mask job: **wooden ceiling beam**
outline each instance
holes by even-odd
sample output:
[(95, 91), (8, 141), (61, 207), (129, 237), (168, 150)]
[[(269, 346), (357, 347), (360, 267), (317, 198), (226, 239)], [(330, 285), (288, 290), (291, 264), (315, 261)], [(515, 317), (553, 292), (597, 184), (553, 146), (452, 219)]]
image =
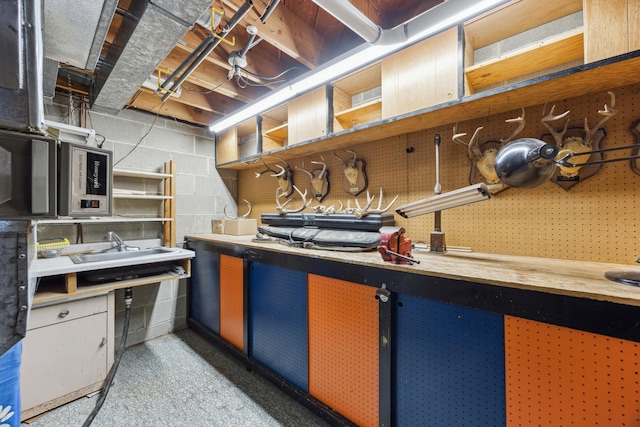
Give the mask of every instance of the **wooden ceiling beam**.
[[(227, 81), (227, 71), (211, 63), (204, 61), (198, 66), (188, 78), (187, 81), (210, 90), (215, 88), (215, 91), (221, 94), (246, 103), (250, 102), (267, 92), (267, 89), (258, 87), (248, 86), (244, 88), (239, 88), (234, 81)], [(184, 60), (187, 56), (187, 53), (179, 49), (174, 49), (163, 61), (158, 68), (165, 76), (169, 73), (173, 72)]]
[[(322, 47), (323, 37), (295, 14), (281, 2), (274, 10), (264, 25), (261, 21), (259, 13), (254, 7), (242, 21), (244, 26), (253, 25), (258, 29), (258, 33), (263, 39), (291, 57), (311, 69), (319, 66), (319, 53)], [(224, 4), (235, 11), (245, 2), (241, 0), (223, 0)]]
[(159, 114), (163, 116), (172, 117), (184, 121), (198, 124), (204, 126), (208, 126), (216, 120), (220, 118), (221, 116), (212, 112), (193, 107), (176, 101), (170, 98), (163, 104), (158, 96), (145, 90), (139, 90), (127, 104), (131, 107), (143, 110), (153, 114)]
[[(172, 100), (192, 107), (222, 115), (228, 114), (243, 106), (244, 104), (227, 97), (215, 93), (203, 93), (207, 90), (200, 87), (186, 82), (183, 83), (181, 92), (179, 97), (171, 97)], [(161, 103), (162, 94), (156, 94), (153, 90), (143, 87), (141, 90), (156, 97)]]
[[(251, 51), (246, 55), (247, 63), (246, 69), (252, 73), (264, 76), (275, 76), (280, 74), (290, 67), (278, 58), (264, 53), (257, 48)], [(205, 60), (215, 65), (231, 71), (232, 67), (228, 61), (228, 55), (230, 51), (240, 51), (249, 38), (245, 37), (241, 40), (236, 40), (236, 45), (232, 47), (221, 44), (209, 54)], [(175, 47), (190, 53), (199, 45), (203, 38), (193, 31), (188, 31), (182, 39), (186, 44), (179, 44)], [(250, 74), (247, 74), (247, 79), (260, 84), (266, 84), (270, 87), (269, 81)]]

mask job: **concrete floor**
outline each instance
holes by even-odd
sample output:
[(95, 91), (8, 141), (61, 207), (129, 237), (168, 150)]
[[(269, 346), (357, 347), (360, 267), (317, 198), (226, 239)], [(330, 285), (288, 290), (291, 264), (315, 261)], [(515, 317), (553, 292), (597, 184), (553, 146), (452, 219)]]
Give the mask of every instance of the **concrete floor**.
[[(93, 421), (92, 426), (193, 426), (250, 427), (269, 426), (328, 426), (328, 424), (257, 373), (248, 371), (242, 362), (220, 350), (191, 329), (187, 329), (127, 348), (124, 353), (113, 384), (101, 410)], [(81, 426), (94, 407), (98, 396), (82, 398), (48, 412), (38, 418), (32, 419), (29, 425), (35, 427), (58, 427)]]

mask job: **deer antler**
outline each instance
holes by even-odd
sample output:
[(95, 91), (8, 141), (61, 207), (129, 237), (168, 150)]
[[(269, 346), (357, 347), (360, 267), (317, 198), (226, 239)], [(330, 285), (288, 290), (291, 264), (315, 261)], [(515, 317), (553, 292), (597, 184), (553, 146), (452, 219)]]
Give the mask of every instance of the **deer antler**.
[(380, 193), (377, 208), (372, 208), (370, 207), (375, 197), (376, 196), (370, 197), (368, 190), (367, 193), (367, 200), (368, 202), (366, 208), (361, 208), (356, 198), (356, 203), (357, 207), (353, 213), (357, 218), (361, 218), (369, 214), (380, 214), (388, 211), (398, 198), (397, 194), (390, 203), (386, 207), (382, 207), (383, 195), (383, 191), (380, 187)]
[(467, 133), (458, 133), (457, 122), (453, 129), (453, 134), (452, 140), (455, 142), (468, 147), (468, 154), (469, 158), (474, 158), (478, 159), (478, 160), (482, 158), (482, 154), (479, 148), (477, 147), (477, 143), (479, 135), (479, 131), (483, 129), (483, 127), (478, 127), (475, 131), (469, 142), (466, 142), (461, 138), (467, 135)]
[(230, 219), (243, 219), (247, 218), (250, 213), (251, 213), (252, 207), (250, 203), (245, 198), (244, 201), (247, 205), (248, 206), (248, 210), (246, 213), (239, 217), (235, 217), (231, 216), (227, 213), (227, 205), (225, 205), (223, 210), (226, 217), (228, 217)]
[(371, 205), (375, 197), (374, 195), (372, 198), (367, 190), (366, 198), (367, 196), (367, 203), (365, 207), (363, 209), (360, 205), (357, 198), (355, 198), (356, 207), (353, 212), (356, 217), (359, 218), (366, 216)]
[(563, 130), (560, 132), (558, 132), (548, 123), (558, 120), (562, 119), (570, 113), (570, 109), (559, 115), (555, 116), (553, 115), (555, 107), (554, 104), (547, 115), (546, 112), (547, 103), (545, 103), (543, 107), (543, 117), (540, 122), (547, 128), (554, 139), (555, 143), (558, 148), (562, 148), (564, 143), (563, 142), (563, 138), (568, 128), (569, 118), (565, 123)]
[(315, 161), (311, 161), (312, 164), (321, 165), (323, 166), (322, 170), (318, 176), (317, 175), (317, 179), (322, 179), (326, 171), (327, 165), (325, 160), (323, 156), (321, 154), (320, 157), (322, 160), (322, 162)]
[(277, 205), (276, 210), (279, 214), (294, 213), (300, 212), (309, 206), (312, 200), (307, 201), (306, 198), (307, 190), (303, 194), (294, 184), (293, 189), (301, 195), (302, 201), (302, 206), (297, 209), (292, 209), (290, 210), (285, 207), (291, 202), (291, 199), (287, 199), (284, 203), (280, 204), (280, 198), (284, 196), (284, 190), (280, 187), (277, 188), (276, 193), (276, 203)]
[(517, 127), (514, 131), (509, 137), (501, 139), (500, 140), (501, 143), (504, 144), (510, 141), (514, 138), (524, 129), (525, 125), (525, 111), (523, 107), (522, 109), (522, 113), (520, 117), (505, 120), (506, 123), (518, 123)]
[(267, 172), (271, 172), (275, 174), (277, 174), (277, 171), (269, 167), (264, 160), (262, 160), (263, 164), (264, 164), (266, 169), (262, 171), (258, 172), (255, 173), (256, 177), (257, 178), (258, 178), (263, 174)]
[(302, 161), (302, 166), (300, 167), (296, 166), (295, 168), (296, 170), (300, 170), (308, 175), (310, 179), (313, 179), (314, 177), (312, 173), (304, 167), (304, 161)]
[(337, 154), (336, 151), (333, 151), (334, 156), (340, 160), (345, 168), (349, 166), (354, 167), (356, 163), (357, 157), (357, 155), (355, 151), (346, 149), (345, 151), (353, 154), (353, 157), (349, 163), (348, 161), (348, 163)]
[(385, 212), (388, 211), (398, 198), (397, 194), (388, 205), (384, 208), (382, 208), (383, 194), (382, 186), (380, 189), (379, 199), (377, 208), (373, 209), (369, 209), (369, 213), (380, 214)]
[(606, 92), (610, 95), (611, 101), (611, 107), (608, 107), (606, 103), (604, 106), (604, 110), (598, 110), (599, 115), (603, 116), (593, 129), (589, 129), (588, 124), (587, 118), (585, 118), (585, 124), (584, 128), (585, 132), (585, 138), (584, 145), (591, 146), (592, 137), (603, 124), (612, 117), (617, 114), (618, 110), (614, 109), (616, 100), (614, 92)]
[(283, 176), (287, 173), (287, 169), (286, 169), (279, 165), (277, 165), (275, 166), (282, 170), (279, 172), (275, 172), (275, 170), (273, 175), (270, 175), (274, 177), (279, 177)]

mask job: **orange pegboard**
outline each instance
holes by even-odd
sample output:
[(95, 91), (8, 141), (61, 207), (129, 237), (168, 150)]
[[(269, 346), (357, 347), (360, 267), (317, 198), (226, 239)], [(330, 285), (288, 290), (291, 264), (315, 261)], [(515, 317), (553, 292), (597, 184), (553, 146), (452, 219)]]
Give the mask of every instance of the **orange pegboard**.
[(244, 336), (243, 309), (244, 305), (243, 294), (243, 259), (220, 254), (220, 336), (229, 342), (237, 348), (243, 351)]
[(375, 297), (375, 288), (316, 275), (308, 274), (309, 376), (309, 393), (360, 426), (378, 426), (378, 375), (379, 369), (378, 344), (378, 303)]
[[(640, 252), (640, 176), (633, 172), (628, 161), (604, 164), (598, 173), (567, 191), (550, 181), (535, 189), (508, 189), (494, 196), (491, 200), (444, 211), (442, 215), (442, 227), (448, 245), (470, 247), (472, 251), (565, 259), (633, 264)], [(470, 162), (467, 158), (467, 148), (452, 141), (454, 123), (433, 129), (425, 122), (425, 130), (355, 145), (351, 147), (365, 160), (370, 192), (376, 197), (381, 186), (388, 202), (398, 194), (397, 206), (434, 195), (435, 181), (435, 156), (434, 135), (440, 133), (440, 179), (443, 193), (469, 185)], [(607, 135), (601, 143), (602, 147), (624, 146), (635, 143), (629, 127), (640, 118), (639, 84), (614, 89), (618, 114), (603, 125)], [(251, 217), (259, 219), (262, 212), (275, 212), (276, 179), (265, 174), (256, 180), (255, 173), (265, 167), (258, 162), (255, 168), (238, 171), (238, 200), (248, 199), (253, 205)], [(592, 127), (599, 119), (598, 112), (611, 98), (603, 91), (570, 99), (548, 100), (556, 106), (556, 115), (570, 109), (569, 127), (582, 127), (586, 117)], [(354, 199), (342, 190), (340, 161), (330, 151), (288, 161), (294, 170), (294, 181), (302, 190), (308, 186), (308, 177), (294, 167), (308, 166), (322, 154), (327, 162), (330, 176), (330, 191), (323, 204), (328, 206)], [(467, 141), (479, 125), (484, 127), (480, 134), (480, 143), (507, 137), (511, 134), (515, 126), (504, 121), (522, 114), (521, 105), (513, 105), (513, 111), (494, 115), (489, 109), (484, 118), (468, 120), (461, 116), (457, 131), (467, 133)], [(407, 235), (415, 242), (428, 239), (434, 225), (434, 214), (406, 219), (395, 214), (396, 225), (404, 227)], [(541, 124), (543, 104), (525, 107), (526, 126), (518, 137), (539, 137), (549, 131)], [(630, 154), (630, 150), (606, 154), (606, 158), (621, 157)], [(300, 207), (297, 195), (290, 205)], [(358, 198), (362, 205), (366, 197), (362, 193)], [(273, 164), (278, 160), (270, 157), (267, 162)]]
[(505, 346), (507, 427), (526, 426), (615, 426), (640, 426), (640, 380), (638, 361), (640, 346), (636, 343), (615, 338), (513, 317), (505, 316)]

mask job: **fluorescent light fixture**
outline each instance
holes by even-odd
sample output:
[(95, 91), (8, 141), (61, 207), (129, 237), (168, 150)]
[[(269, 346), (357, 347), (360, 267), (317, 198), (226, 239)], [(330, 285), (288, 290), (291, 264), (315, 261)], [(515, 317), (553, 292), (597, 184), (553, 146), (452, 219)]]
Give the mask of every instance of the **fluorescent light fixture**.
[(94, 129), (83, 128), (58, 122), (51, 121), (45, 119), (44, 122), (46, 128), (45, 129), (48, 134), (62, 141), (68, 142), (94, 145), (96, 133)]
[(480, 183), (428, 198), (409, 203), (397, 208), (396, 212), (403, 217), (408, 218), (440, 211), (465, 205), (489, 199), (491, 195), (489, 188), (484, 184)]
[(269, 109), (279, 105), (307, 91), (370, 63), (380, 59), (399, 47), (391, 45), (372, 45), (364, 44), (317, 68), (312, 72), (295, 79), (287, 86), (280, 88), (244, 107), (236, 112), (213, 124), (210, 129), (217, 134), (227, 128), (251, 118)]
[[(380, 36), (372, 43), (366, 43), (322, 65), (292, 81), (289, 85), (275, 90), (209, 126), (210, 130), (217, 133), (281, 104), (296, 96), (341, 76), (357, 70), (392, 53), (462, 22), (501, 4), (506, 3), (511, 0), (448, 0), (401, 25), (388, 30), (381, 30)], [(374, 30), (368, 22), (358, 25), (363, 36), (373, 36)], [(352, 21), (357, 19), (357, 14), (351, 13), (349, 17)]]

